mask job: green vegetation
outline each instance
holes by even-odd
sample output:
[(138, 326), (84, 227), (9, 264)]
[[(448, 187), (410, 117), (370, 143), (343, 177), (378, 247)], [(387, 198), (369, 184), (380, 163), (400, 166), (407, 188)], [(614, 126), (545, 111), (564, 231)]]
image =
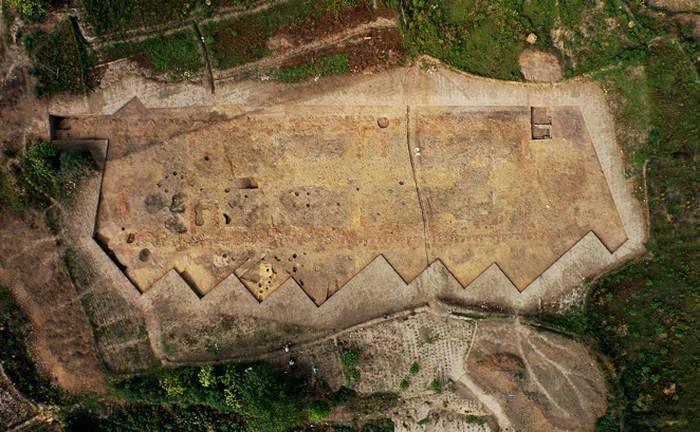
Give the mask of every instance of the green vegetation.
[(387, 418), (372, 420), (364, 424), (361, 430), (363, 432), (394, 432), (395, 426), (392, 420)]
[(264, 365), (241, 366), (235, 365), (206, 367), (206, 372), (201, 373), (202, 368), (188, 367), (170, 370), (128, 379), (116, 383), (117, 391), (124, 399), (145, 404), (176, 405), (189, 406), (202, 405), (221, 412), (237, 414), (245, 424), (245, 430), (252, 432), (283, 431), (305, 423), (308, 401), (298, 383), (288, 376), (280, 377), (270, 368)]
[(416, 375), (420, 370), (421, 369), (419, 363), (417, 362), (413, 362), (409, 368), (409, 371), (408, 371), (410, 375)]
[(648, 55), (644, 58), (595, 75), (618, 101), (615, 113), (623, 133), (636, 137), (649, 135), (646, 140), (623, 141), (640, 171), (644, 160), (648, 160), (646, 175), (651, 216), (651, 237), (647, 245), (649, 255), (599, 282), (590, 297), (585, 319), (588, 332), (594, 336), (614, 367), (616, 380), (622, 392), (620, 411), (626, 429), (680, 431), (700, 429), (700, 424), (695, 411), (700, 395), (700, 385), (697, 362), (700, 357), (700, 328), (698, 324), (698, 307), (700, 301), (700, 240), (697, 235), (698, 189), (697, 155), (700, 148), (700, 116), (695, 108), (700, 105), (700, 85), (677, 43), (661, 40), (651, 46)]
[(30, 22), (38, 22), (45, 18), (47, 11), (51, 5), (51, 1), (45, 0), (10, 0), (7, 2), (3, 2), (15, 8), (23, 19)]
[(429, 383), (428, 388), (434, 392), (435, 394), (439, 394), (442, 393), (442, 384), (440, 380), (436, 378), (437, 379), (434, 379)]
[(355, 366), (359, 361), (359, 355), (356, 350), (351, 349), (347, 349), (342, 351), (340, 357), (340, 361), (345, 377), (349, 384), (355, 383), (359, 381), (361, 377), (361, 371)]
[(9, 162), (9, 171), (0, 170), (0, 208), (9, 208), (17, 212), (22, 211), (29, 205), (45, 207), (56, 199), (68, 202), (72, 197), (78, 181), (94, 167), (94, 162), (87, 151), (77, 150), (68, 150), (59, 152), (50, 141), (43, 141), (31, 145), (24, 156), (11, 155)]
[(410, 385), (410, 382), (408, 378), (406, 377), (404, 377), (401, 381), (399, 385), (399, 390), (403, 391), (407, 389)]
[(36, 92), (39, 96), (51, 95), (63, 92), (74, 93), (86, 92), (94, 85), (93, 68), (97, 60), (80, 36), (75, 33), (73, 25), (70, 21), (64, 21), (59, 24), (49, 33), (39, 31), (28, 34), (24, 39), (24, 45), (32, 64), (29, 72), (36, 77), (38, 81)]
[(270, 53), (267, 43), (267, 39), (285, 29), (293, 33), (297, 27), (301, 27), (309, 20), (317, 20), (327, 14), (332, 14), (337, 17), (341, 17), (343, 11), (359, 4), (364, 4), (366, 0), (292, 0), (275, 6), (257, 14), (244, 16), (236, 19), (212, 23), (204, 26), (203, 33), (211, 51), (214, 66), (223, 69), (230, 68), (261, 59)]
[(320, 422), (326, 420), (330, 416), (331, 412), (331, 406), (329, 402), (325, 400), (316, 400), (311, 403), (308, 410), (308, 417), (310, 421), (315, 422)]
[(173, 80), (181, 80), (200, 75), (205, 64), (194, 31), (188, 30), (164, 36), (158, 36), (135, 42), (122, 42), (116, 43), (104, 49), (100, 54), (105, 61), (110, 61), (127, 57), (134, 57), (144, 66), (151, 69), (157, 73), (163, 73)]
[(341, 75), (347, 73), (349, 69), (349, 60), (348, 55), (343, 53), (335, 55), (311, 59), (309, 62), (293, 66), (284, 67), (270, 72), (270, 77), (276, 80), (288, 82), (293, 82), (305, 80), (312, 78), (333, 75)]
[(188, 406), (184, 409), (169, 406), (136, 404), (124, 405), (98, 405), (89, 409), (82, 407), (62, 412), (64, 432), (81, 432), (85, 431), (104, 432), (158, 432), (162, 431), (195, 432), (207, 431), (216, 432), (245, 432), (238, 415), (231, 413), (223, 413), (205, 406), (198, 405)]
[(4, 370), (20, 392), (37, 401), (52, 404), (57, 404), (63, 399), (64, 395), (62, 391), (51, 384), (48, 378), (41, 374), (33, 362), (28, 347), (28, 342), (31, 337), (31, 326), (26, 316), (15, 302), (10, 292), (5, 287), (0, 287), (0, 361)]
[[(638, 55), (636, 51), (653, 37), (655, 32), (639, 23), (641, 18), (627, 11), (643, 7), (636, 4), (630, 8), (621, 0), (606, 0), (602, 6), (591, 0), (556, 1), (552, 0), (403, 0), (394, 2), (404, 18), (403, 27), (407, 43), (414, 54), (425, 53), (472, 73), (502, 79), (520, 80), (521, 75), (518, 59), (523, 50), (530, 46), (526, 40), (530, 34), (536, 35), (533, 47), (557, 52), (562, 59), (569, 75), (582, 73), (603, 66), (620, 57), (632, 57)], [(551, 39), (556, 29), (557, 40)]]
[(108, 1), (100, 0), (83, 0), (86, 16), (89, 23), (95, 32), (102, 35), (113, 33), (121, 34), (125, 31), (142, 27), (156, 26), (173, 21), (184, 20), (195, 14), (201, 16), (210, 16), (218, 7), (231, 6), (244, 6), (254, 4), (256, 0), (112, 0)]

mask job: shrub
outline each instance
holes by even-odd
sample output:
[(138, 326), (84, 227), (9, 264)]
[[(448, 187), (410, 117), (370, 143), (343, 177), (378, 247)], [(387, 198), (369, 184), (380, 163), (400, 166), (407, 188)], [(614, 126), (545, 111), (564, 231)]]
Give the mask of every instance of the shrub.
[(312, 402), (310, 406), (308, 411), (308, 415), (309, 419), (313, 422), (320, 422), (326, 419), (330, 416), (331, 410), (331, 406), (327, 401), (323, 400), (317, 400)]
[(351, 349), (347, 349), (342, 352), (341, 357), (341, 365), (346, 368), (353, 366), (359, 361), (359, 355), (356, 350)]
[(49, 4), (49, 2), (45, 0), (9, 0), (9, 3), (17, 9), (22, 17), (24, 19), (31, 22), (35, 22), (44, 18)]
[(412, 375), (416, 375), (420, 370), (420, 366), (418, 362), (413, 362), (410, 367), (409, 370), (409, 374)]
[(433, 391), (436, 395), (442, 393), (442, 385), (441, 381), (437, 379), (433, 379), (430, 383), (429, 385), (429, 389)]
[(51, 141), (41, 141), (30, 146), (20, 164), (15, 170), (18, 185), (22, 188), (29, 200), (41, 206), (47, 205), (53, 199), (61, 199), (69, 202), (73, 195), (80, 179), (94, 169), (94, 162), (88, 151), (73, 149), (59, 152)]

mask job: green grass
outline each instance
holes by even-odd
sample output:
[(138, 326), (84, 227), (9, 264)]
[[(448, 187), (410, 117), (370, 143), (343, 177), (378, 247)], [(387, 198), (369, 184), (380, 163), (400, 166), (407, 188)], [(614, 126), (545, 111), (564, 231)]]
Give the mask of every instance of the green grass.
[(347, 73), (349, 69), (349, 60), (347, 54), (337, 54), (337, 55), (315, 58), (306, 63), (298, 65), (286, 67), (271, 71), (268, 75), (273, 79), (286, 82), (294, 82), (301, 81), (316, 77), (335, 75), (341, 75)]
[(174, 21), (183, 20), (193, 16), (208, 17), (217, 9), (226, 6), (248, 6), (258, 2), (254, 0), (215, 0), (207, 2), (202, 0), (83, 0), (83, 5), (85, 9), (85, 15), (92, 29), (98, 34), (103, 35), (115, 33), (118, 37), (128, 30), (143, 27), (152, 27)]
[[(632, 141), (635, 163), (640, 164), (648, 158), (647, 178), (651, 216), (651, 238), (647, 245), (649, 256), (600, 281), (591, 296), (587, 309), (588, 330), (595, 337), (615, 368), (623, 397), (621, 411), (626, 427), (635, 430), (683, 431), (700, 429), (695, 411), (700, 397), (700, 377), (698, 366), (700, 355), (700, 328), (697, 323), (700, 307), (700, 243), (697, 233), (699, 182), (696, 160), (700, 145), (700, 117), (695, 107), (700, 106), (700, 87), (682, 54), (674, 44), (663, 41), (653, 45), (646, 59), (597, 76), (615, 96), (625, 101), (614, 110), (622, 128), (644, 130), (650, 120), (649, 137), (642, 143)], [(635, 70), (640, 64), (646, 69), (642, 76)], [(649, 113), (635, 118), (633, 113)], [(625, 75), (637, 78), (625, 81)]]
[(95, 81), (92, 76), (92, 68), (96, 61), (95, 57), (81, 38), (75, 35), (70, 21), (62, 21), (49, 33), (38, 31), (26, 35), (23, 42), (32, 64), (29, 72), (37, 78), (36, 94), (40, 96), (46, 96), (64, 92), (73, 93), (80, 93), (85, 92), (93, 86)]
[[(628, 23), (636, 17), (630, 16), (622, 6), (621, 0), (605, 0), (603, 7), (598, 7), (597, 2), (590, 0), (555, 1), (551, 0), (402, 0), (393, 2), (405, 19), (402, 23), (406, 41), (414, 54), (425, 53), (471, 73), (501, 79), (518, 80), (522, 78), (518, 61), (520, 53), (531, 46), (525, 41), (529, 33), (533, 33), (538, 37), (534, 47), (551, 51), (559, 54), (569, 75), (578, 74), (596, 69), (620, 57), (636, 55), (636, 50), (653, 38), (653, 31), (641, 24), (629, 28)], [(556, 30), (560, 35), (560, 41), (552, 40), (552, 30)], [(559, 52), (555, 49), (555, 42), (562, 46), (563, 51)]]
[(431, 390), (436, 394), (438, 394), (442, 393), (442, 385), (441, 381), (437, 379), (434, 379), (429, 383), (428, 388)]
[(361, 432), (392, 432), (395, 430), (395, 426), (392, 420), (388, 418), (383, 418), (381, 419), (371, 420), (365, 423), (362, 427)]
[(134, 57), (155, 72), (165, 74), (169, 79), (176, 80), (186, 79), (200, 74), (205, 64), (195, 33), (191, 30), (187, 30), (165, 36), (158, 36), (137, 42), (119, 42), (105, 48), (101, 53), (104, 60), (109, 61), (127, 57)]
[(334, 13), (341, 18), (343, 10), (360, 4), (364, 4), (366, 0), (291, 0), (285, 3), (274, 6), (260, 13), (235, 19), (208, 24), (203, 27), (203, 34), (209, 46), (214, 66), (221, 69), (225, 69), (234, 67), (261, 59), (270, 54), (267, 44), (267, 39), (280, 31), (302, 25), (309, 20), (318, 19), (328, 13)]
[(33, 144), (28, 148), (25, 155), (16, 160), (14, 172), (14, 181), (6, 177), (0, 180), (5, 186), (0, 185), (8, 196), (5, 200), (16, 209), (21, 209), (25, 206), (32, 204), (41, 207), (46, 207), (55, 199), (69, 203), (73, 196), (80, 179), (94, 169), (94, 162), (88, 151), (80, 150), (72, 150), (58, 151), (51, 141), (43, 141)]
[(206, 431), (211, 432), (246, 432), (239, 416), (233, 413), (224, 413), (203, 405), (194, 405), (181, 409), (163, 405), (135, 404), (118, 405), (99, 404), (91, 407), (81, 407), (66, 410), (61, 413), (63, 429), (66, 432), (111, 432), (115, 431), (128, 432), (158, 432), (163, 431), (196, 432)]

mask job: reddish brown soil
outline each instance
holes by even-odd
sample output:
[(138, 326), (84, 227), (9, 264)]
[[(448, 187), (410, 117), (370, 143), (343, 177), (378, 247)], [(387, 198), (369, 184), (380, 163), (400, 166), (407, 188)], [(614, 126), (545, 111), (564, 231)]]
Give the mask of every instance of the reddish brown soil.
[(406, 58), (407, 52), (403, 44), (403, 40), (397, 29), (385, 29), (373, 31), (357, 40), (345, 45), (332, 47), (295, 57), (284, 63), (281, 67), (288, 67), (308, 63), (320, 58), (345, 53), (349, 58), (349, 69), (351, 73), (358, 73), (379, 72), (403, 64)]
[(392, 11), (387, 8), (381, 8), (375, 11), (365, 5), (358, 5), (351, 9), (340, 12), (329, 12), (319, 18), (311, 17), (302, 22), (301, 24), (285, 28), (278, 32), (275, 36), (283, 35), (289, 39), (294, 44), (303, 44), (311, 42), (325, 36), (365, 23), (373, 21), (380, 17), (392, 19), (393, 15)]

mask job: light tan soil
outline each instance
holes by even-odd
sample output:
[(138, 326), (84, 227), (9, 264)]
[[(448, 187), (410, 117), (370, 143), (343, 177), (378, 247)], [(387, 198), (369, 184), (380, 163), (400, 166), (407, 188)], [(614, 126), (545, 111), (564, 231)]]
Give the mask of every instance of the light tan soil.
[[(57, 136), (68, 138), (99, 136), (111, 139), (98, 222), (97, 236), (114, 254), (139, 289), (146, 291), (174, 267), (202, 296), (234, 272), (256, 297), (263, 300), (291, 276), (319, 305), (378, 255), (386, 257), (405, 280), (412, 280), (434, 260), (440, 258), (464, 286), (470, 283), (495, 261), (521, 291), (589, 231), (594, 231), (612, 251), (627, 239), (579, 112), (573, 108), (551, 109), (554, 140), (531, 140), (530, 107), (505, 109), (441, 107), (375, 107), (280, 107), (262, 110), (220, 106), (215, 112), (198, 109), (145, 110), (133, 105), (112, 116), (65, 119), (58, 124)], [(378, 120), (387, 118), (387, 128), (379, 127)], [(182, 208), (172, 207), (181, 198)]]
[[(289, 353), (280, 352), (265, 358), (283, 369), (293, 369), (307, 376), (312, 382), (323, 381), (335, 389), (346, 385), (364, 394), (379, 392), (397, 392), (402, 397), (397, 407), (373, 415), (390, 415), (402, 431), (436, 430), (467, 431), (499, 430), (508, 431), (589, 431), (605, 410), (606, 398), (605, 382), (594, 360), (580, 344), (556, 334), (539, 331), (510, 319), (475, 319), (453, 313), (447, 314), (437, 307), (404, 312), (349, 329), (317, 342), (293, 347)], [(349, 366), (341, 364), (342, 352), (352, 350), (359, 354), (358, 362)], [(341, 423), (354, 417), (346, 408), (334, 411), (333, 419)], [(442, 393), (436, 394), (429, 386), (434, 379), (441, 383)], [(413, 363), (418, 363), (419, 371), (413, 375), (409, 371)], [(404, 378), (408, 380), (407, 388), (398, 387)], [(428, 430), (417, 422), (426, 418)], [(289, 367), (289, 358), (296, 362)]]
[(563, 79), (563, 71), (558, 58), (553, 53), (531, 49), (523, 51), (519, 58), (519, 62), (523, 75), (527, 81), (542, 82), (554, 82)]

